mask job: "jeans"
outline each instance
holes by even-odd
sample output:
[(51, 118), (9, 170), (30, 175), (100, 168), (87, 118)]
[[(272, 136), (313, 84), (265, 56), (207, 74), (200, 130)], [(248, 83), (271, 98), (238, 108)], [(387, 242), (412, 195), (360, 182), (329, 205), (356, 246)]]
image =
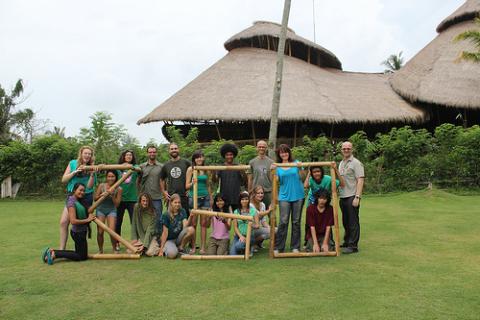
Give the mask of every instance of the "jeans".
[[(242, 243), (237, 235), (235, 235), (233, 241), (233, 242), (230, 248), (230, 255), (237, 255), (243, 250), (245, 250), (246, 246), (246, 242), (244, 243)], [(250, 245), (250, 253), (253, 253), (253, 251), (254, 237), (251, 237)]]
[[(206, 209), (210, 208), (210, 198), (207, 194), (207, 196), (199, 197), (197, 197), (197, 207), (200, 209)], [(190, 197), (189, 195), (189, 208), (192, 209), (193, 209), (193, 197)]]
[(69, 250), (54, 250), (55, 258), (64, 258), (76, 261), (80, 261), (88, 259), (87, 231), (79, 232), (70, 231), (71, 236), (74, 241), (75, 245), (75, 251)]
[(122, 201), (117, 209), (117, 218), (116, 222), (115, 231), (117, 234), (121, 235), (121, 229), (123, 221), (125, 211), (126, 209), (129, 215), (130, 223), (131, 224), (132, 222), (133, 214), (135, 202), (131, 201)]
[(359, 212), (360, 206), (356, 207), (353, 207), (352, 203), (355, 197), (354, 196), (346, 198), (340, 198), (340, 206), (342, 213), (342, 222), (345, 230), (344, 239), (344, 245), (351, 248), (358, 249), (358, 244), (360, 236), (360, 229)]
[(160, 199), (156, 200), (152, 200), (153, 206), (157, 217), (161, 217), (162, 213), (162, 200)]
[(289, 201), (279, 201), (280, 221), (278, 226), (278, 230), (276, 234), (275, 245), (275, 250), (284, 251), (285, 249), (289, 221), (291, 216), (292, 225), (291, 236), (291, 249), (300, 249), (300, 244), (301, 228), (300, 226), (302, 209), (303, 205), (303, 199), (291, 202)]

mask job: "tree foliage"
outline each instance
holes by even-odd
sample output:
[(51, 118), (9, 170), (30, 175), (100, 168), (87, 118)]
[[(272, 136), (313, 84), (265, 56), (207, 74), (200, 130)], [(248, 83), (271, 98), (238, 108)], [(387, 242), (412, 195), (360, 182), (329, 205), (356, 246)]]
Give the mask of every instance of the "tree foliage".
[(393, 73), (399, 70), (403, 67), (404, 63), (404, 59), (402, 56), (403, 52), (401, 51), (397, 54), (392, 54), (385, 60), (380, 64), (384, 66), (387, 68), (383, 71), (386, 73)]

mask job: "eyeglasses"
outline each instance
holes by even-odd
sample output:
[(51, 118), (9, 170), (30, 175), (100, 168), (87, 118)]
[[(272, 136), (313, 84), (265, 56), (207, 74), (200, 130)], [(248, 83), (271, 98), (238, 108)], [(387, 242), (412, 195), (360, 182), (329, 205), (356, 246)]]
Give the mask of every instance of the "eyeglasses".
[(346, 150), (344, 151), (351, 150), (351, 148), (350, 148), (343, 148), (340, 150)]

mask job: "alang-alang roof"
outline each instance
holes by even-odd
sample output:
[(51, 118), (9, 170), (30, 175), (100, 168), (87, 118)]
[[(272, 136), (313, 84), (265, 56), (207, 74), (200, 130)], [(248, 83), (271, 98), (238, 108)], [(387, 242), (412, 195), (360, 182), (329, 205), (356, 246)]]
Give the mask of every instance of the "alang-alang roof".
[(420, 102), (442, 106), (472, 109), (480, 109), (480, 64), (469, 61), (458, 61), (459, 54), (463, 51), (473, 52), (478, 50), (470, 41), (461, 41), (455, 42), (454, 38), (461, 33), (468, 30), (478, 29), (478, 25), (474, 24), (474, 17), (480, 13), (480, 0), (469, 0), (440, 24), (437, 28), (439, 35), (407, 63), (404, 67), (394, 74), (391, 80), (392, 88), (404, 98), (414, 103)]
[[(358, 73), (341, 71), (341, 63), (335, 55), (326, 49), (297, 35), (290, 29), (287, 35), (286, 54), (291, 55), (285, 57), (281, 102), (279, 116), (279, 121), (307, 121), (331, 123), (359, 122), (364, 123), (399, 122), (419, 122), (425, 119), (424, 112), (405, 101), (393, 91), (389, 83), (389, 76), (384, 74)], [(268, 121), (271, 117), (271, 106), (276, 65), (276, 53), (280, 28), (278, 24), (267, 22), (257, 22), (251, 27), (235, 35), (224, 44), (229, 53), (140, 120), (138, 124), (160, 121), (187, 121), (210, 120), (237, 121), (251, 120), (256, 121)]]

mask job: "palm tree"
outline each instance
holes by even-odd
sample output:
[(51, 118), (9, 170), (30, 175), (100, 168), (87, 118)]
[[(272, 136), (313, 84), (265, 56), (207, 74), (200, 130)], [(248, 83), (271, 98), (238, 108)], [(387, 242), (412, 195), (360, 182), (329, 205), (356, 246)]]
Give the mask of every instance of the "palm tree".
[(404, 59), (402, 56), (403, 52), (401, 50), (398, 55), (396, 54), (391, 54), (386, 60), (381, 63), (381, 65), (385, 66), (387, 68), (383, 71), (386, 73), (393, 73), (398, 70), (402, 68), (404, 63)]
[[(465, 60), (475, 62), (480, 62), (480, 30), (468, 30), (458, 35), (454, 39), (454, 41), (469, 40), (474, 44), (477, 50), (476, 52), (462, 51), (459, 56), (458, 60)], [(474, 23), (480, 27), (480, 18), (477, 17)]]

